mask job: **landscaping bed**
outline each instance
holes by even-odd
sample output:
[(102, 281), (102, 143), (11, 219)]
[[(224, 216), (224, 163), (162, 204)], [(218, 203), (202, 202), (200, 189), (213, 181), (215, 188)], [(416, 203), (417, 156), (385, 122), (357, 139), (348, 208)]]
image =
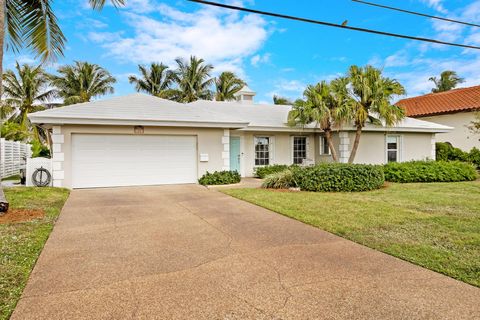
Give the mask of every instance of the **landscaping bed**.
[(69, 194), (69, 190), (56, 188), (38, 188), (22, 187), (20, 188), (5, 188), (4, 191), (11, 208), (7, 214), (0, 218), (0, 241), (1, 245), (0, 256), (0, 320), (7, 320), (12, 313), (38, 257)]
[(387, 188), (357, 193), (293, 192), (277, 192), (267, 189), (236, 189), (222, 190), (224, 193), (255, 204), (359, 243), (471, 284), (480, 287), (480, 180), (470, 182), (434, 183), (419, 183), (405, 184), (389, 183)]

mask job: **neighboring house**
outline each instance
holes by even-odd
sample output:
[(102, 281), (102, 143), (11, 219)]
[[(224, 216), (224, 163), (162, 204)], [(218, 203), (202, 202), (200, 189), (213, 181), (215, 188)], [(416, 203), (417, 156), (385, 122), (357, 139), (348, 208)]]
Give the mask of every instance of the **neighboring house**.
[[(52, 129), (53, 169), (54, 185), (71, 188), (193, 183), (207, 171), (236, 170), (244, 177), (253, 176), (254, 167), (272, 164), (311, 164), (331, 160), (322, 132), (313, 126), (302, 128), (291, 128), (286, 125), (287, 117), (291, 107), (287, 106), (253, 104), (254, 92), (240, 92), (241, 97), (235, 102), (197, 101), (186, 105), (142, 94), (136, 94), (99, 101), (68, 106), (34, 113), (28, 116), (32, 122)], [(356, 162), (381, 164), (389, 161), (402, 161), (435, 157), (435, 133), (450, 131), (448, 127), (414, 119), (408, 118), (394, 128), (369, 125), (362, 136)], [(354, 136), (354, 127), (334, 133), (334, 140), (343, 163), (347, 161)]]
[(475, 113), (480, 111), (480, 86), (455, 89), (449, 91), (438, 93), (433, 93), (411, 98), (401, 100), (396, 104), (402, 107), (406, 110), (407, 116), (446, 125), (455, 128), (451, 131), (437, 135), (437, 140), (443, 142), (449, 142), (455, 147), (468, 151), (474, 147), (480, 148), (480, 134), (474, 134), (467, 128), (475, 118)]

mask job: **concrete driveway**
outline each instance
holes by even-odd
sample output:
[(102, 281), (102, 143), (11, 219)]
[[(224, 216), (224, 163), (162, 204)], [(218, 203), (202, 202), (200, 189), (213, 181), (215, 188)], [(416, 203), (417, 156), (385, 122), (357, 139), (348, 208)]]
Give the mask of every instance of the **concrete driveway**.
[(480, 315), (480, 289), (413, 265), (255, 206), (196, 185), (82, 190), (73, 191), (43, 251), (14, 314), (13, 319), (384, 319), (478, 319)]

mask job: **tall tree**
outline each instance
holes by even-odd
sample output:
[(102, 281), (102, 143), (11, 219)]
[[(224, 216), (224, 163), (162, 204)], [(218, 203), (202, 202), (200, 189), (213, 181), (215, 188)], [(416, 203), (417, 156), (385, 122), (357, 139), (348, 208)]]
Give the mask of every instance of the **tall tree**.
[(174, 80), (174, 74), (167, 66), (162, 63), (151, 63), (148, 67), (141, 65), (137, 66), (141, 75), (140, 77), (134, 76), (129, 76), (129, 83), (134, 84), (137, 92), (144, 92), (148, 94), (163, 98), (170, 98), (172, 91), (171, 86)]
[(355, 66), (351, 66), (348, 73), (351, 101), (351, 111), (352, 117), (356, 130), (354, 142), (348, 162), (353, 164), (359, 145), (362, 131), (368, 121), (379, 124), (383, 121), (387, 126), (391, 126), (397, 123), (405, 117), (404, 110), (392, 104), (393, 98), (397, 95), (401, 95), (405, 94), (405, 89), (397, 80), (382, 76), (382, 71), (371, 66), (361, 67)]
[(36, 126), (32, 126), (27, 116), (29, 113), (44, 110), (43, 104), (55, 95), (55, 90), (49, 88), (48, 74), (43, 70), (41, 66), (33, 67), (29, 65), (25, 64), (21, 66), (17, 62), (15, 66), (15, 71), (11, 70), (7, 70), (3, 75), (4, 94), (2, 98), (5, 105), (10, 107), (15, 110), (9, 120), (19, 124), (21, 129), (25, 131), (33, 134), (34, 138), (40, 140), (40, 129)]
[(51, 77), (51, 82), (58, 90), (58, 94), (64, 101), (65, 105), (88, 102), (94, 97), (103, 95), (114, 92), (113, 85), (117, 80), (105, 69), (98, 65), (85, 62), (76, 61), (73, 65), (66, 65), (61, 67), (57, 70), (59, 74)]
[(210, 87), (214, 81), (210, 74), (213, 69), (212, 64), (206, 64), (203, 59), (193, 56), (192, 55), (188, 61), (180, 58), (176, 59), (178, 67), (175, 74), (175, 80), (178, 86), (179, 94), (178, 100), (181, 102), (187, 103), (202, 99), (207, 100), (211, 100), (213, 96)]
[(245, 82), (239, 78), (232, 72), (225, 71), (221, 73), (219, 77), (215, 79), (215, 85), (216, 89), (215, 98), (216, 101), (231, 101), (236, 99), (235, 94), (241, 90), (245, 84)]
[(435, 88), (431, 89), (433, 93), (437, 93), (441, 92), (448, 91), (455, 88), (458, 84), (462, 83), (465, 81), (463, 78), (459, 77), (455, 71), (445, 70), (447, 71), (443, 71), (440, 75), (440, 78), (434, 77), (429, 78), (429, 81), (431, 81), (435, 84)]
[(292, 105), (295, 103), (290, 100), (290, 99), (276, 95), (274, 95), (273, 98), (273, 103), (276, 105)]
[[(57, 22), (57, 19), (51, 7), (51, 0), (0, 0), (0, 78), (3, 78), (3, 58), (5, 47), (10, 48), (17, 53), (23, 47), (30, 49), (39, 57), (44, 61), (52, 59), (63, 54), (65, 42), (65, 38)], [(0, 212), (4, 212), (8, 210), (8, 203), (4, 195), (0, 181)], [(101, 10), (105, 4), (106, 0), (89, 0), (89, 3), (94, 9)], [(110, 0), (114, 6), (124, 5), (124, 0)], [(0, 82), (0, 97), (2, 94), (2, 86)]]
[(338, 78), (329, 83), (323, 81), (315, 85), (309, 85), (304, 92), (304, 99), (300, 99), (295, 102), (288, 116), (288, 121), (289, 125), (294, 126), (299, 124), (306, 125), (313, 123), (317, 124), (324, 132), (333, 160), (338, 163), (338, 155), (333, 143), (332, 134), (332, 130), (335, 125), (338, 129), (344, 122), (349, 120), (350, 112), (347, 88), (348, 79), (344, 78)]

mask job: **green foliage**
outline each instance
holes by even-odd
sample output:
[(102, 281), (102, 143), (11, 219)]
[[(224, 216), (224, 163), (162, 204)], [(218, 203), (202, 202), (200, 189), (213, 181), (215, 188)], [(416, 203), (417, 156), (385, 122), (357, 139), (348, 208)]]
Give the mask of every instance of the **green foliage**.
[(240, 174), (236, 171), (216, 171), (213, 173), (209, 173), (208, 171), (199, 179), (199, 183), (202, 185), (222, 185), (239, 183), (241, 179)]
[(278, 165), (271, 165), (260, 167), (256, 167), (254, 170), (254, 175), (259, 178), (263, 179), (268, 175), (275, 173), (281, 172), (287, 169), (289, 167), (286, 165), (280, 165), (276, 164)]
[(8, 121), (4, 123), (3, 123), (1, 127), (1, 137), (5, 138), (6, 140), (21, 141), (25, 141), (30, 137), (30, 133), (23, 128), (20, 124), (15, 122)]
[(403, 183), (422, 182), (444, 182), (467, 181), (474, 181), (478, 176), (474, 166), (468, 163), (457, 161), (410, 161), (412, 162), (396, 163), (389, 163), (384, 166), (385, 177), (386, 181)]
[(447, 70), (445, 71), (444, 71), (440, 74), (440, 78), (435, 77), (431, 77), (430, 76), (429, 81), (431, 81), (435, 84), (435, 88), (432, 89), (432, 93), (436, 93), (448, 91), (455, 88), (458, 85), (466, 81), (463, 78), (459, 77), (455, 71)]
[(270, 174), (266, 176), (264, 181), (262, 184), (262, 188), (283, 189), (287, 189), (292, 187), (296, 187), (297, 185), (294, 178), (294, 170), (290, 169), (286, 169), (282, 171)]
[(480, 169), (480, 150), (474, 147), (469, 151), (471, 152), (466, 152), (458, 148), (453, 147), (450, 143), (438, 142), (436, 144), (436, 161), (456, 161), (469, 162), (473, 164)]
[(325, 163), (310, 167), (300, 168), (294, 171), (294, 178), (301, 190), (305, 191), (326, 192), (353, 192), (373, 190), (382, 187), (385, 180), (383, 170), (381, 166), (355, 164)]
[(233, 72), (226, 71), (221, 73), (219, 77), (215, 79), (215, 85), (216, 89), (215, 98), (216, 101), (232, 101), (236, 99), (235, 94), (241, 90), (245, 86), (245, 82), (236, 76)]
[(49, 148), (45, 145), (41, 143), (41, 142), (37, 140), (33, 140), (31, 143), (32, 147), (32, 158), (41, 157), (50, 158), (51, 154)]

